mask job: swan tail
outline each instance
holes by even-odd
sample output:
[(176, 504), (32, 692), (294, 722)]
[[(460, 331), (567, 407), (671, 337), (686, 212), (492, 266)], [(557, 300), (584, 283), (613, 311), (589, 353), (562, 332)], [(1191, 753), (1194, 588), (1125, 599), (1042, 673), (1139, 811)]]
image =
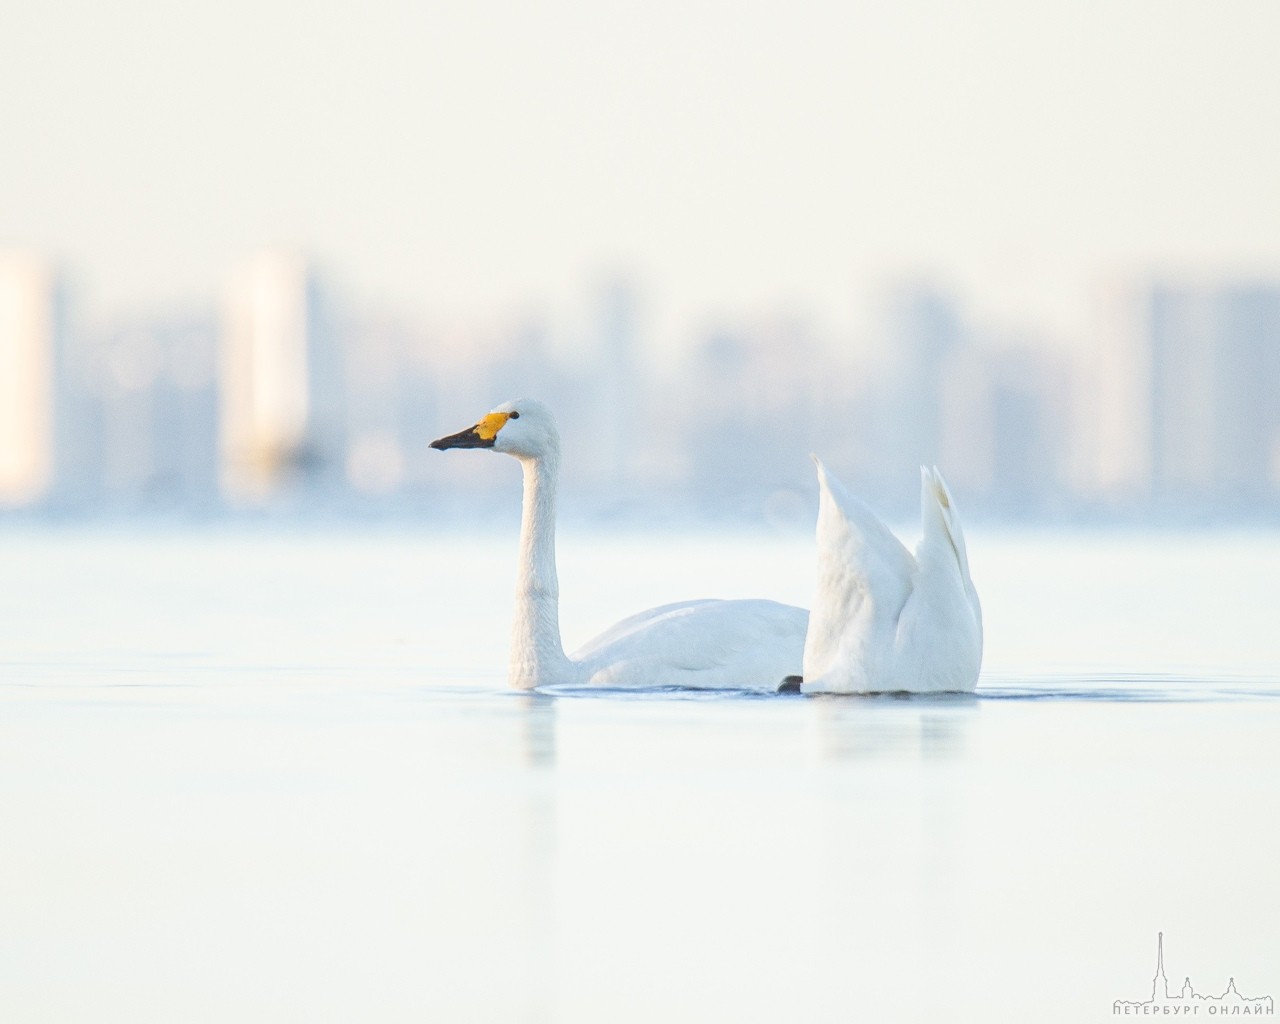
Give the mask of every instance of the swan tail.
[(819, 511), (816, 533), (818, 562), (817, 585), (806, 642), (803, 667), (804, 691), (865, 689), (864, 652), (880, 645), (882, 636), (889, 635), (908, 597), (917, 565), (914, 557), (864, 503), (846, 491), (838, 479), (815, 457), (820, 493)]
[(839, 546), (846, 558), (845, 567), (855, 569), (874, 577), (887, 576), (906, 581), (915, 570), (915, 561), (912, 555), (867, 505), (849, 492), (816, 456), (811, 456), (817, 470), (820, 492), (818, 535), (819, 548)]
[(955, 506), (951, 491), (937, 466), (925, 466), (920, 466), (922, 489), (922, 505), (931, 502), (935, 504), (941, 509), (954, 515)]

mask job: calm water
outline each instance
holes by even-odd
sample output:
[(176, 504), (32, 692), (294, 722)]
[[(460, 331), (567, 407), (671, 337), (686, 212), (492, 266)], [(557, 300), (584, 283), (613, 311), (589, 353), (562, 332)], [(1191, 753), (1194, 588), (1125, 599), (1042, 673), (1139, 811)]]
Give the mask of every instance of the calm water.
[[(0, 664), (0, 1021), (618, 1021), (1111, 1020), (1113, 1001), (1149, 997), (1160, 930), (1170, 984), (1280, 997), (1280, 629), (1280, 536), (975, 534), (969, 545), (987, 620), (987, 655), (978, 696), (964, 699), (826, 699), (678, 693), (514, 695), (503, 688), (515, 535), (408, 532), (104, 532), (10, 529), (0, 533), (4, 649)], [(560, 540), (564, 633), (570, 647), (632, 610), (687, 596), (768, 596), (807, 605), (812, 583), (811, 540), (760, 536), (609, 537), (565, 529)]]

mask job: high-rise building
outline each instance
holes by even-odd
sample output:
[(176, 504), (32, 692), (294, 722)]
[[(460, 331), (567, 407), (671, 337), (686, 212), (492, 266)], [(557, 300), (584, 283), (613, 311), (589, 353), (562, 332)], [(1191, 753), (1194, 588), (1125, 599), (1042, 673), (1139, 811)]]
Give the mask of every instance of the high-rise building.
[(1103, 334), (1089, 419), (1096, 432), (1092, 473), (1095, 493), (1116, 503), (1138, 501), (1176, 512), (1274, 501), (1280, 497), (1280, 411), (1274, 397), (1280, 387), (1280, 287), (1272, 285), (1158, 285), (1133, 291), (1112, 307), (1112, 330)]
[(953, 360), (941, 393), (943, 411), (940, 466), (952, 486), (979, 499), (987, 508), (1004, 514), (1042, 512), (1064, 498), (1068, 408), (1073, 388), (1068, 368), (1034, 343), (993, 348), (971, 347)]
[(1150, 474), (1152, 497), (1158, 502), (1190, 499), (1203, 500), (1213, 493), (1216, 473), (1218, 405), (1216, 379), (1218, 375), (1217, 329), (1213, 296), (1204, 290), (1160, 285), (1146, 295), (1147, 331), (1146, 344), (1150, 378)]
[(1159, 504), (1175, 506), (1183, 502), (1224, 507), (1274, 499), (1280, 495), (1280, 420), (1275, 397), (1280, 385), (1280, 287), (1231, 285), (1214, 289), (1157, 287), (1149, 294), (1149, 325), (1152, 497)]
[(1276, 502), (1280, 497), (1280, 351), (1280, 285), (1242, 285), (1223, 289), (1215, 299), (1217, 371), (1215, 378), (1215, 401), (1220, 411), (1216, 423), (1215, 485), (1229, 499), (1243, 503)]
[(1080, 357), (1080, 374), (1084, 383), (1074, 398), (1070, 473), (1073, 492), (1087, 504), (1113, 510), (1144, 506), (1150, 496), (1151, 406), (1150, 367), (1147, 318), (1134, 288), (1114, 283), (1095, 295), (1096, 322), (1091, 332), (1092, 346)]
[(220, 447), (223, 491), (234, 500), (262, 499), (287, 486), (322, 483), (339, 477), (345, 454), (342, 429), (341, 358), (332, 324), (326, 322), (312, 272), (301, 254), (272, 248), (255, 254), (235, 275), (229, 292), (222, 338)]
[(678, 431), (668, 445), (685, 449), (690, 489), (706, 508), (754, 514), (773, 503), (790, 501), (789, 493), (809, 486), (813, 472), (806, 454), (816, 449), (839, 466), (853, 431), (838, 428), (825, 437), (819, 428), (818, 399), (822, 379), (818, 349), (807, 324), (785, 315), (721, 327), (704, 338), (685, 376), (686, 392), (668, 418)]
[(952, 364), (966, 343), (964, 326), (958, 307), (948, 295), (924, 283), (908, 283), (891, 292), (879, 348), (881, 368), (880, 387), (870, 396), (868, 451), (876, 453), (867, 463), (868, 483), (888, 499), (890, 507), (906, 510), (917, 503), (917, 483), (912, 474), (904, 474), (901, 467), (936, 464), (940, 462), (943, 437), (942, 392)]
[[(126, 321), (92, 337), (91, 388), (79, 400), (96, 424), (90, 449), (76, 460), (87, 471), (79, 489), (113, 505), (205, 507), (213, 505), (217, 491), (217, 428), (215, 376), (216, 324), (209, 314), (192, 313)], [(76, 443), (83, 446), (87, 439), (82, 430)]]
[(596, 429), (595, 459), (596, 483), (615, 495), (630, 482), (632, 465), (636, 455), (638, 397), (645, 384), (639, 377), (638, 356), (638, 299), (634, 288), (619, 277), (603, 284), (595, 296), (593, 324), (594, 343), (595, 385), (591, 390), (594, 398), (590, 419)]
[(56, 361), (60, 320), (55, 273), (42, 259), (23, 253), (0, 251), (0, 505), (24, 505), (45, 497), (54, 482), (56, 430)]

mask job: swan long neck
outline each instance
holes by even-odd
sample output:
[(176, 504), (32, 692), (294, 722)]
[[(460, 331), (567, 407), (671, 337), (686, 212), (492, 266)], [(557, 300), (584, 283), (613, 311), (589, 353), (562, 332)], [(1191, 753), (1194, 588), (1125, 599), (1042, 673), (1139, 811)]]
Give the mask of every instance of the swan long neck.
[(555, 551), (556, 494), (559, 468), (559, 451), (552, 450), (538, 456), (522, 458), (523, 480), (523, 499), (515, 614), (510, 665), (510, 683), (514, 688), (529, 689), (541, 685), (574, 681), (574, 667), (565, 654), (560, 636), (558, 606), (559, 593)]

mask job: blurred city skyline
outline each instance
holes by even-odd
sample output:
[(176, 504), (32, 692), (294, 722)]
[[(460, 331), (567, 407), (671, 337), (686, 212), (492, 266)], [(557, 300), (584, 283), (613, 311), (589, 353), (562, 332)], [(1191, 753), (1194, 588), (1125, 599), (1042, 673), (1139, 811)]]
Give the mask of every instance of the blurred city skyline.
[(1276, 521), (1280, 509), (1280, 280), (1135, 278), (1099, 291), (1089, 312), (1098, 327), (1075, 348), (1045, 345), (1037, 333), (1007, 333), (975, 319), (961, 296), (926, 278), (905, 278), (879, 296), (873, 329), (862, 335), (832, 333), (793, 308), (692, 324), (679, 360), (658, 354), (646, 314), (650, 297), (632, 278), (602, 272), (585, 281), (572, 318), (511, 317), (468, 324), (415, 318), (378, 309), (295, 250), (274, 248), (246, 254), (219, 297), (104, 324), (81, 316), (68, 276), (38, 254), (0, 253), (0, 506), (92, 515), (165, 511), (204, 514), (250, 509), (491, 518), (489, 497), (513, 488), (515, 476), (489, 456), (443, 457), (427, 445), (508, 399), (539, 396), (553, 405), (564, 431), (566, 490), (587, 517), (729, 519), (791, 527), (811, 521), (813, 481), (807, 453), (815, 452), (874, 506), (895, 518), (912, 515), (920, 463), (941, 466), (966, 511), (980, 517), (1030, 521)]
[(557, 408), (571, 455), (565, 484), (593, 507), (802, 519), (812, 449), (885, 512), (907, 514), (919, 462), (938, 462), (968, 511), (1021, 518), (1275, 516), (1280, 465), (1275, 405), (1280, 229), (1280, 6), (1268, 0), (1210, 3), (903, 0), (895, 4), (762, 1), (745, 9), (708, 0), (473, 2), (234, 0), (213, 6), (53, 0), (6, 10), (0, 33), (0, 253), (0, 499), (6, 507), (84, 509), (320, 504), (439, 508), (508, 482), (493, 459), (430, 459), (424, 443), (507, 398), (538, 394)]

